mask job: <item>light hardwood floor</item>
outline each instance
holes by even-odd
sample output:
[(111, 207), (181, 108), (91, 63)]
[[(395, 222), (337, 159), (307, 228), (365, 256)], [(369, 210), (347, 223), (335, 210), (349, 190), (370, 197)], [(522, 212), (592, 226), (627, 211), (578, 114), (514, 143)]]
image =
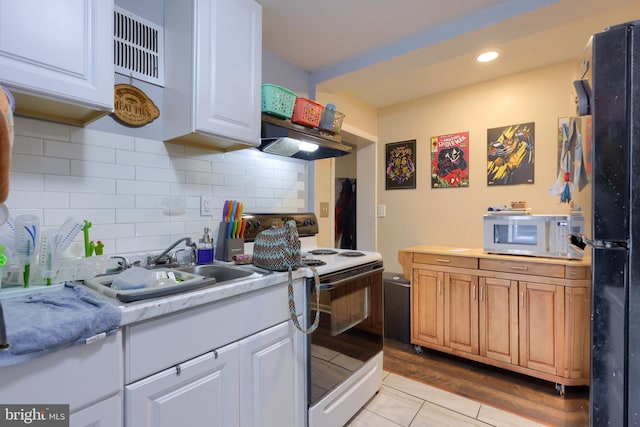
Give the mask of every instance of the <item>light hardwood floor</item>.
[(555, 392), (555, 384), (426, 349), (422, 354), (416, 354), (413, 346), (385, 338), (384, 357), (384, 368), (387, 373), (382, 388), (346, 426), (353, 427), (394, 427), (401, 426), (412, 427), (435, 426), (518, 426), (589, 427), (589, 410), (588, 387), (567, 387), (565, 395), (561, 397)]

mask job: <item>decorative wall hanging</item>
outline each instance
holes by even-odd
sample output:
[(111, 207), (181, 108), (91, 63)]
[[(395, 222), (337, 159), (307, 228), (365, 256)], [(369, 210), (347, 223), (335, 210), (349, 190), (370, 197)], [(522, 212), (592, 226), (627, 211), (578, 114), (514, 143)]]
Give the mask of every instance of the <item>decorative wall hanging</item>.
[(532, 122), (487, 129), (487, 185), (501, 185), (534, 184), (534, 158), (535, 124)]
[(160, 113), (158, 108), (148, 96), (141, 90), (129, 84), (117, 84), (114, 88), (114, 114), (115, 118), (126, 125), (138, 127), (149, 123), (159, 117)]
[(386, 144), (385, 177), (385, 190), (400, 189), (416, 189), (416, 140), (409, 140), (400, 142)]
[(432, 188), (469, 187), (468, 167), (469, 163), (469, 132), (460, 132), (441, 136), (436, 136), (431, 138), (431, 184)]
[[(577, 117), (558, 118), (558, 175), (556, 180), (550, 189), (550, 195), (555, 196), (559, 196), (562, 203), (571, 203), (573, 192), (582, 190), (588, 182), (587, 169), (585, 159), (585, 139), (583, 122), (583, 118)], [(588, 140), (590, 141), (590, 121), (589, 121), (587, 130), (589, 134)]]

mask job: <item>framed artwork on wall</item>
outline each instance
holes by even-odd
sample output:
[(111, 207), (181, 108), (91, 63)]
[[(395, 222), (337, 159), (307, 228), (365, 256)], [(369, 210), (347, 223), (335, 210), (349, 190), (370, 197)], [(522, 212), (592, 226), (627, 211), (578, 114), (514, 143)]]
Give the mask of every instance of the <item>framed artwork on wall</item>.
[(385, 149), (385, 190), (402, 189), (416, 189), (416, 140), (408, 140), (400, 142), (386, 144)]
[(529, 122), (487, 129), (487, 186), (502, 185), (534, 184), (535, 122)]
[(469, 131), (440, 136), (431, 137), (431, 188), (444, 188), (469, 187)]

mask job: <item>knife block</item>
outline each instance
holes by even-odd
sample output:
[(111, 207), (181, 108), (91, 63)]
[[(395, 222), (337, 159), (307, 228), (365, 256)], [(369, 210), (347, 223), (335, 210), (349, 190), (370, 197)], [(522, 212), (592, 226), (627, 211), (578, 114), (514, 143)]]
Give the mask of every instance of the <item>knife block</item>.
[(228, 227), (232, 226), (232, 223), (226, 222), (221, 222), (218, 229), (217, 243), (215, 253), (215, 259), (223, 261), (232, 261), (234, 255), (244, 254), (244, 238), (237, 238), (233, 239), (227, 238), (228, 234)]

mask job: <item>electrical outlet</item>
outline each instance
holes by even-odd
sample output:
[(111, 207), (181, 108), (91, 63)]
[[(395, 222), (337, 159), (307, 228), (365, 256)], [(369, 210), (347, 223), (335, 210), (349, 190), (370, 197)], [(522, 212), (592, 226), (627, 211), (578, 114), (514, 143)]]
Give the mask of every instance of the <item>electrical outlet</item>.
[(207, 195), (203, 195), (202, 197), (201, 195), (200, 206), (201, 216), (211, 216), (213, 215), (212, 204), (212, 197)]
[(329, 203), (327, 202), (320, 202), (320, 217), (328, 217), (329, 215)]

